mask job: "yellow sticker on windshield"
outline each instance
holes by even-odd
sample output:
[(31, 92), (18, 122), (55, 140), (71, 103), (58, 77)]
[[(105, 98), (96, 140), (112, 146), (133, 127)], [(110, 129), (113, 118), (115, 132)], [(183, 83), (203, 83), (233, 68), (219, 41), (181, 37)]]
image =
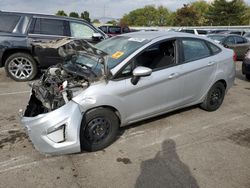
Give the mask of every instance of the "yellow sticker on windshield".
[(121, 57), (124, 53), (125, 52), (118, 51), (114, 53), (111, 57), (115, 59), (117, 59)]

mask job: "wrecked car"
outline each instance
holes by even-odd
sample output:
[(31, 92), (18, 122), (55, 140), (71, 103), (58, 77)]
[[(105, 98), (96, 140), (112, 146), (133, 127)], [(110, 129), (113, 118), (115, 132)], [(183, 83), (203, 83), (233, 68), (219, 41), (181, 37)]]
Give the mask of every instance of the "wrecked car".
[(22, 114), (21, 124), (26, 128), (28, 134), (36, 149), (43, 153), (50, 154), (65, 154), (79, 152), (83, 150), (92, 151), (100, 150), (108, 146), (115, 141), (118, 133), (119, 127), (127, 125), (174, 110), (200, 103), (201, 108), (208, 111), (215, 111), (221, 106), (225, 94), (233, 84), (235, 76), (234, 54), (232, 50), (223, 47), (208, 39), (184, 33), (174, 32), (137, 32), (114, 37), (101, 42), (93, 46), (82, 40), (65, 39), (47, 44), (37, 44), (42, 48), (50, 47), (58, 48), (59, 53), (64, 59), (64, 63), (49, 68), (39, 80), (31, 85), (31, 95), (27, 108)]

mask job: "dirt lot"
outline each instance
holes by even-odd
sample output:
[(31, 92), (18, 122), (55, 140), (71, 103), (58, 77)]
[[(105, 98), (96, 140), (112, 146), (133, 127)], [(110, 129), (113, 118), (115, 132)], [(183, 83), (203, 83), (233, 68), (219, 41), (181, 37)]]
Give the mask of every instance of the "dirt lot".
[(39, 154), (28, 140), (19, 123), (18, 110), (25, 107), (29, 96), (27, 83), (17, 83), (5, 77), (4, 69), (0, 69), (0, 167), (0, 187), (121, 187), (180, 187), (237, 188), (250, 188), (250, 84), (241, 73), (241, 63), (237, 62), (237, 76), (234, 87), (227, 93), (224, 103), (217, 112), (206, 112), (196, 107), (189, 108), (132, 125), (121, 130), (120, 136), (116, 142), (106, 149), (98, 152), (59, 156), (46, 156)]

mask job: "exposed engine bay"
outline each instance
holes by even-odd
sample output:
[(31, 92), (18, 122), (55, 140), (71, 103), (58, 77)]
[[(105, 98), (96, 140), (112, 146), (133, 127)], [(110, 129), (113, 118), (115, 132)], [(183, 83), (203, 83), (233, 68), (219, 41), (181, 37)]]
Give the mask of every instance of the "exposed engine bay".
[(30, 85), (32, 89), (32, 94), (28, 105), (24, 114), (24, 116), (29, 117), (33, 117), (40, 114), (49, 112), (54, 110), (64, 105), (74, 97), (89, 86), (91, 82), (97, 81), (105, 77), (104, 70), (101, 68), (105, 60), (104, 56), (106, 56), (105, 52), (100, 51), (92, 46), (86, 42), (81, 40), (70, 40), (72, 39), (64, 39), (47, 43), (35, 44), (40, 48), (54, 48), (58, 49), (59, 55), (64, 58), (64, 64), (58, 64), (47, 69), (40, 79), (40, 80)]
[(30, 101), (26, 111), (25, 115), (32, 117), (42, 113), (46, 113), (54, 110), (64, 105), (69, 101), (81, 91), (89, 86), (89, 82), (79, 75), (70, 73), (63, 69), (61, 64), (55, 66), (48, 69), (43, 75), (39, 81), (31, 85), (32, 89), (32, 93)]

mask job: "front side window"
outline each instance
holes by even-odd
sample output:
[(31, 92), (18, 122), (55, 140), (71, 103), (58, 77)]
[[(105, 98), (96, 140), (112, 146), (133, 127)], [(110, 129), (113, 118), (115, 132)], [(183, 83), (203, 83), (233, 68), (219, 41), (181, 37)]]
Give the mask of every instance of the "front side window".
[(64, 22), (63, 20), (50, 19), (44, 18), (38, 18), (36, 20), (33, 33), (37, 34), (52, 35), (64, 36), (65, 27)]
[(93, 29), (86, 25), (81, 23), (74, 22), (70, 22), (70, 26), (71, 36), (77, 38), (91, 39), (93, 35), (93, 34), (95, 31)]
[(183, 39), (182, 42), (183, 49), (184, 61), (187, 62), (196, 60), (210, 56), (210, 51), (205, 42), (206, 41), (201, 40), (191, 39)]
[(0, 14), (0, 31), (3, 32), (12, 32), (18, 22), (20, 18), (20, 16), (16, 15), (10, 15)]
[(81, 23), (74, 22), (70, 22), (70, 28), (71, 36), (77, 38), (91, 39), (93, 35), (93, 34), (95, 31), (93, 29), (86, 25)]
[(139, 66), (142, 66), (150, 68), (153, 70), (158, 70), (172, 66), (176, 64), (176, 55), (175, 53), (176, 49), (175, 40), (171, 40), (169, 41), (165, 41), (154, 45), (149, 47), (145, 50), (139, 55), (132, 60), (130, 62), (119, 74), (116, 78), (125, 78), (133, 75), (132, 74), (133, 69)]

